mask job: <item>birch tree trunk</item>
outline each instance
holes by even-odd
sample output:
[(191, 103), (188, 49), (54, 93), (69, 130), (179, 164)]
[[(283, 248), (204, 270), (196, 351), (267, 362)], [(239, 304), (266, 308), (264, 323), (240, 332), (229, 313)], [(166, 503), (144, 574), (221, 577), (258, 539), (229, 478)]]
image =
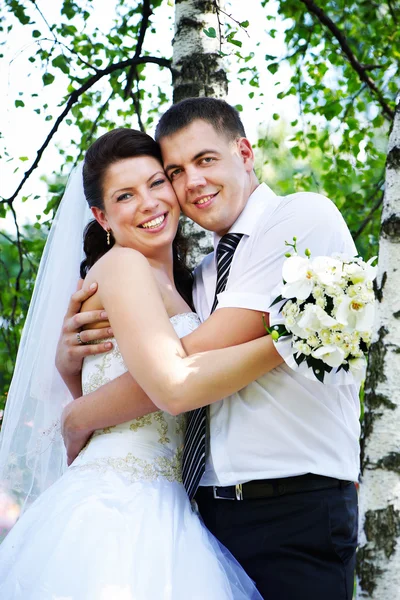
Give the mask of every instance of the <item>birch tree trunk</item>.
[[(173, 103), (178, 102), (183, 99), (190, 97), (208, 96), (222, 98), (226, 96), (228, 89), (227, 77), (220, 54), (219, 24), (217, 10), (219, 4), (218, 0), (175, 0), (175, 33), (173, 41)], [(217, 38), (211, 38), (206, 35), (203, 30), (212, 27), (217, 33)]]
[(365, 395), (365, 415), (363, 427), (361, 468), (362, 478), (360, 489), (360, 547), (358, 557), (358, 598), (367, 598), (371, 600), (396, 600), (400, 598), (400, 385), (400, 104), (398, 104), (389, 144), (386, 169), (386, 182), (379, 251), (376, 333), (370, 353)]
[[(188, 97), (209, 97), (224, 98), (228, 91), (228, 82), (225, 68), (220, 53), (220, 28), (217, 10), (220, 4), (219, 0), (175, 0), (175, 33), (173, 41), (173, 74), (172, 79), (174, 104)], [(181, 218), (181, 222), (184, 234), (191, 242), (190, 258), (193, 268), (207, 254), (212, 250), (212, 234), (185, 218)], [(208, 37), (202, 30), (212, 28), (218, 33), (216, 38)]]

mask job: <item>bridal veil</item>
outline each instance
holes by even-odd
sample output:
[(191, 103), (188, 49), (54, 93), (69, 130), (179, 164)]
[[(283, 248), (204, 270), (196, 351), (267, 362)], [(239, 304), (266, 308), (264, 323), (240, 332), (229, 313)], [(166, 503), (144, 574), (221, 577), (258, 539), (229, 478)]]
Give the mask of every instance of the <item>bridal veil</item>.
[(49, 234), (42, 257), (30, 305), (20, 343), (15, 367), (6, 405), (0, 437), (0, 485), (17, 495), (24, 509), (43, 491), (61, 476), (66, 467), (66, 455), (60, 429), (59, 420), (63, 408), (72, 398), (55, 367), (55, 354), (63, 320), (71, 294), (75, 291), (79, 277), (79, 268), (83, 255), (83, 231), (91, 216), (83, 192), (82, 165), (78, 165), (72, 172)]

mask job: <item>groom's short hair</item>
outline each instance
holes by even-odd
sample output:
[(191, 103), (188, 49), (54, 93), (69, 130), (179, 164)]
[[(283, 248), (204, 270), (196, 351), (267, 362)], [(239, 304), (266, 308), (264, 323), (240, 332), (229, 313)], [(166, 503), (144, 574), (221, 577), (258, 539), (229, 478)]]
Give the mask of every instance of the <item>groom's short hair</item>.
[(203, 120), (211, 124), (215, 131), (231, 139), (235, 139), (239, 137), (246, 137), (246, 133), (238, 112), (235, 108), (223, 100), (209, 97), (202, 97), (198, 98), (189, 98), (171, 106), (164, 114), (161, 118), (156, 128), (155, 137), (157, 143), (163, 138), (174, 134), (182, 129), (187, 128), (194, 120)]

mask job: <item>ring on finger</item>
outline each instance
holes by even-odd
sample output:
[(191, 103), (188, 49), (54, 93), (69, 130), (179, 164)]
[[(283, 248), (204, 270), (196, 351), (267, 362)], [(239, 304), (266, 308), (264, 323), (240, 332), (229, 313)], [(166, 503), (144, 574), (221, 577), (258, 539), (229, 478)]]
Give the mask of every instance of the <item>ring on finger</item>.
[(83, 345), (86, 343), (82, 341), (80, 334), (80, 332), (77, 332), (76, 335), (78, 342), (78, 344)]

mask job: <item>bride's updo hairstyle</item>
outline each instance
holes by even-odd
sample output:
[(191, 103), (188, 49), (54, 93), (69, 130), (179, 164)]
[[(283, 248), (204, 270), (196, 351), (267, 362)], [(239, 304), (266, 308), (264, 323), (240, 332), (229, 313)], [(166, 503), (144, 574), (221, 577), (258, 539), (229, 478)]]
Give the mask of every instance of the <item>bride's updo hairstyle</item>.
[[(103, 135), (90, 146), (86, 153), (83, 168), (83, 185), (85, 197), (90, 208), (94, 206), (104, 211), (103, 185), (107, 170), (112, 164), (124, 159), (145, 156), (153, 157), (162, 164), (161, 152), (158, 144), (148, 135), (140, 131), (126, 128), (118, 128)], [(83, 245), (86, 258), (82, 262), (80, 268), (80, 274), (83, 279), (91, 267), (100, 258), (114, 245), (114, 238), (110, 235), (110, 245), (107, 244), (107, 237), (106, 233), (97, 220), (93, 219), (86, 226), (83, 237)], [(188, 241), (183, 236), (179, 226), (173, 245), (173, 259), (175, 283), (178, 291), (189, 305), (192, 306), (191, 290), (193, 281), (191, 272), (187, 266), (186, 261), (188, 250)]]

